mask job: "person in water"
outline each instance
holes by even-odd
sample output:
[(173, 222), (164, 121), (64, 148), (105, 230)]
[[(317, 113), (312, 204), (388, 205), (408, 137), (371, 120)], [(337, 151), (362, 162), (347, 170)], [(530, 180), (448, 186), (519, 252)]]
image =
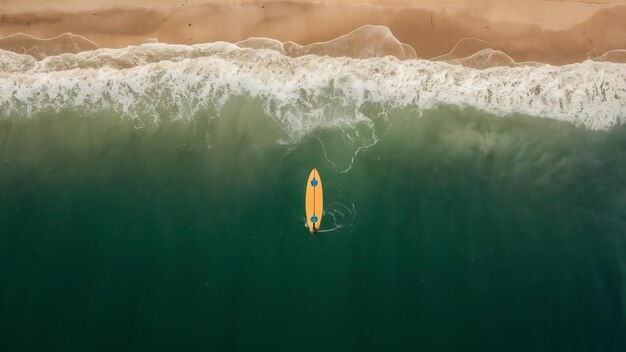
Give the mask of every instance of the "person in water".
[(316, 228), (316, 224), (318, 221), (319, 220), (315, 213), (314, 213), (310, 219), (312, 227), (312, 229), (310, 229), (312, 235), (316, 235), (318, 231), (318, 228)]

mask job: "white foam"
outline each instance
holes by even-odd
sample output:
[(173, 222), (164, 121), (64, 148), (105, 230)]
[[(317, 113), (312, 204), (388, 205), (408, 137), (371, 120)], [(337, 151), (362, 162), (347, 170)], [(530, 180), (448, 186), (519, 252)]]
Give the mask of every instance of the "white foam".
[(452, 64), (422, 60), (398, 60), (392, 57), (361, 59), (309, 55), (293, 59), (269, 49), (243, 49), (227, 42), (191, 46), (159, 44), (149, 44), (121, 49), (104, 49), (50, 57), (35, 63), (22, 56), (0, 54), (0, 111), (2, 115), (30, 116), (41, 111), (59, 111), (67, 109), (88, 113), (104, 110), (112, 110), (128, 118), (157, 121), (163, 112), (174, 118), (187, 119), (202, 111), (219, 111), (231, 96), (249, 96), (259, 100), (267, 114), (280, 123), (293, 143), (317, 128), (348, 127), (370, 120), (360, 111), (364, 104), (379, 104), (386, 111), (395, 107), (414, 106), (418, 112), (444, 104), (475, 108), (503, 117), (516, 113), (555, 119), (595, 130), (606, 130), (626, 121), (626, 65), (591, 61), (565, 66), (542, 66), (496, 67), (479, 70)]
[(36, 62), (36, 59), (29, 55), (15, 53), (13, 52), (0, 49), (0, 73), (5, 72), (23, 72), (33, 68)]

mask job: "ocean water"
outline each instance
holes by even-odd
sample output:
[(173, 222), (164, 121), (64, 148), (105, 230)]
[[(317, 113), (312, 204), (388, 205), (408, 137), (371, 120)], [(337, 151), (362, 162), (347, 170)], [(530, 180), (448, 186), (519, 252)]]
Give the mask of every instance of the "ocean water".
[[(239, 351), (396, 351), (419, 350), (462, 351), (626, 351), (626, 64), (588, 62), (565, 66), (526, 65), (478, 70), (438, 62), (316, 57), (289, 58), (268, 50), (242, 49), (223, 43), (190, 46), (156, 44), (50, 57), (41, 61), (4, 51), (0, 57), (0, 328), (2, 351), (169, 350)], [(318, 168), (324, 185), (325, 213), (320, 234), (312, 237), (304, 226), (304, 189), (311, 168)]]

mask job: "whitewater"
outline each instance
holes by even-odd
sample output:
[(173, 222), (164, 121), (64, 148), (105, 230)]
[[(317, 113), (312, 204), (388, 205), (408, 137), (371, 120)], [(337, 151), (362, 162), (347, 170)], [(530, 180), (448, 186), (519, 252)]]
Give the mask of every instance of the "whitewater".
[(391, 56), (364, 59), (310, 55), (290, 57), (273, 50), (242, 48), (232, 44), (220, 42), (187, 46), (153, 43), (119, 49), (104, 49), (50, 56), (38, 61), (28, 55), (0, 51), (0, 118), (29, 118), (41, 113), (71, 111), (87, 116), (104, 110), (149, 126), (164, 120), (190, 120), (199, 114), (218, 115), (228, 101), (236, 96), (257, 100), (264, 112), (281, 126), (289, 143), (296, 143), (314, 130), (337, 127), (347, 128), (372, 119), (363, 108), (375, 105), (378, 117), (386, 118), (389, 110), (399, 108), (413, 108), (417, 119), (425, 111), (444, 105), (475, 109), (501, 117), (516, 115), (554, 119), (592, 130), (608, 130), (626, 121), (626, 64), (590, 61), (562, 66), (532, 63), (518, 64), (512, 67), (471, 68), (444, 62), (423, 60), (399, 60)]

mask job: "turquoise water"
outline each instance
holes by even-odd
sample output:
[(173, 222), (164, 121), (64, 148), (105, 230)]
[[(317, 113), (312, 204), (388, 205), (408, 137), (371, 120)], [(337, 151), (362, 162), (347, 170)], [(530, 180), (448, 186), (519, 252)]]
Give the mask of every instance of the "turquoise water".
[[(567, 109), (584, 87), (563, 93), (562, 109), (549, 106), (550, 96), (518, 100), (512, 91), (498, 98), (497, 105), (511, 95), (511, 111), (501, 115), (486, 108), (441, 103), (423, 107), (415, 101), (394, 105), (376, 88), (348, 97), (349, 89), (360, 86), (345, 76), (318, 86), (319, 91), (299, 89), (307, 84), (282, 85), (297, 93), (292, 100), (278, 89), (250, 97), (235, 92), (236, 77), (229, 89), (180, 94), (151, 81), (140, 95), (135, 71), (123, 73), (133, 79), (123, 83), (94, 77), (93, 71), (67, 71), (96, 92), (88, 96), (52, 73), (43, 76), (29, 71), (2, 78), (0, 94), (0, 327), (2, 351), (168, 350), (251, 351), (380, 351), (435, 350), (458, 351), (622, 351), (626, 349), (626, 130), (621, 122), (625, 87), (614, 84), (603, 102), (590, 93), (591, 100), (570, 117)], [(320, 235), (311, 237), (304, 225), (304, 189), (312, 167), (318, 168), (325, 187), (325, 212)], [(524, 109), (541, 111), (556, 118), (530, 116)], [(176, 84), (199, 89), (189, 76)], [(173, 76), (156, 71), (163, 84)], [(214, 105), (193, 108), (215, 97)]]

